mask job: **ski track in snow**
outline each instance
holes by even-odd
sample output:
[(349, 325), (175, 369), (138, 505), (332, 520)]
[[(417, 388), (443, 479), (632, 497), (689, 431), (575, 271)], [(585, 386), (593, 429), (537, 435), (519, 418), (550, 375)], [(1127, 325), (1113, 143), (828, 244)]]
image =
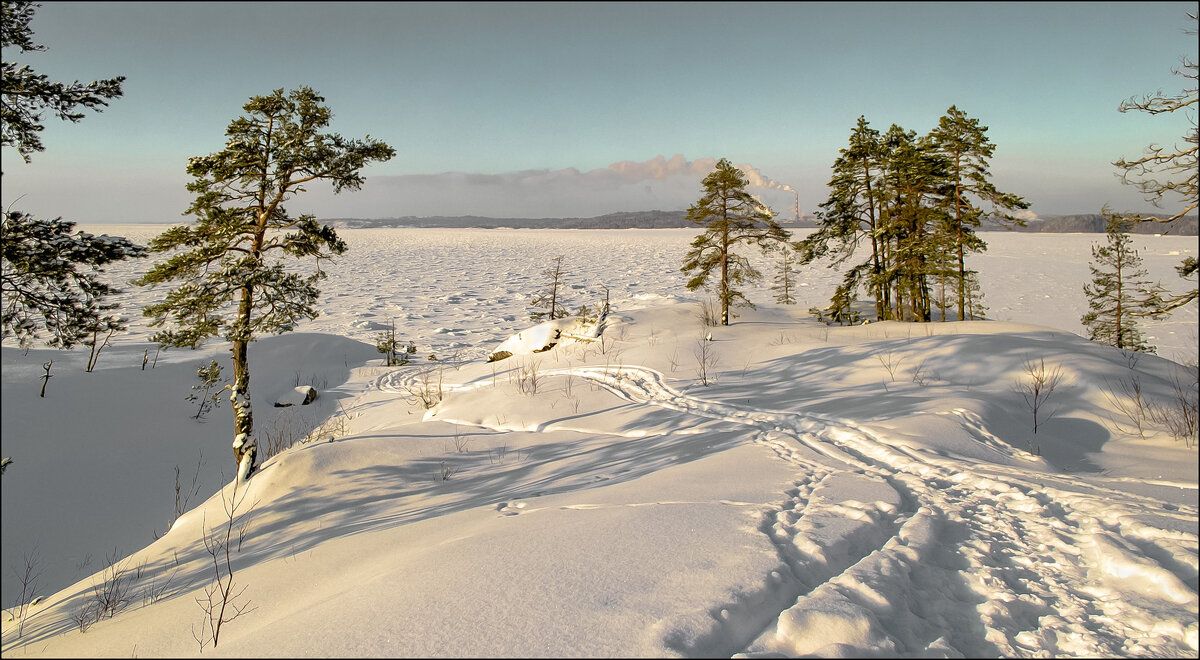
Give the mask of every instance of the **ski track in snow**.
[[(751, 426), (756, 440), (797, 468), (797, 478), (780, 503), (764, 513), (761, 529), (778, 549), (783, 568), (764, 579), (783, 595), (749, 594), (709, 610), (714, 623), (706, 635), (665, 639), (667, 647), (686, 656), (828, 654), (867, 648), (889, 653), (954, 656), (960, 653), (1011, 656), (1051, 653), (1073, 655), (1176, 655), (1197, 650), (1197, 535), (1142, 522), (1153, 518), (1176, 518), (1186, 530), (1198, 513), (1189, 506), (1167, 511), (1160, 500), (1097, 486), (1076, 477), (1020, 470), (1002, 465), (980, 466), (899, 446), (855, 423), (818, 414), (761, 410), (701, 399), (670, 388), (661, 373), (642, 367), (582, 366), (542, 371), (544, 376), (571, 376), (589, 380), (627, 401)], [(999, 454), (1020, 460), (1023, 456), (987, 431), (978, 415), (959, 409), (951, 411), (977, 441)], [(382, 374), (373, 385), (380, 391), (410, 396), (421, 384), (423, 370), (399, 369)], [(445, 393), (485, 386), (485, 381), (463, 384), (441, 383)], [(1114, 577), (1129, 584), (1119, 593), (1106, 586)], [(1167, 607), (1180, 615), (1165, 620), (1157, 613)], [(845, 492), (871, 496), (847, 500)], [(892, 597), (908, 600), (899, 608)]]

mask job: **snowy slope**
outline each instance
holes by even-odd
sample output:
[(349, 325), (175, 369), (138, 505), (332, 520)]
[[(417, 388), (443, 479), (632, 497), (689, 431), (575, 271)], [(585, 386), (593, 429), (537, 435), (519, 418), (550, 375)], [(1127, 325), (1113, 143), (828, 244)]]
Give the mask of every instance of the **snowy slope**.
[[(306, 333), (261, 339), (251, 351), (259, 423), (308, 429), (333, 416), (324, 434), (271, 458), (238, 496), (232, 561), (247, 613), (223, 626), (219, 645), (204, 655), (559, 656), (875, 655), (884, 656), (1194, 656), (1197, 651), (1197, 453), (1152, 423), (1143, 438), (1115, 430), (1122, 421), (1107, 392), (1136, 374), (1148, 401), (1169, 401), (1175, 377), (1194, 378), (1195, 370), (1151, 354), (1136, 359), (1063, 330), (1011, 321), (826, 327), (799, 309), (762, 304), (725, 328), (702, 328), (694, 302), (672, 302), (665, 291), (647, 290), (641, 299), (622, 296), (601, 327), (578, 328), (541, 353), (548, 333), (519, 319), (452, 331), (484, 336), (467, 356), (385, 368), (373, 347), (342, 335)], [(75, 618), (105, 581), (101, 557), (61, 581), (27, 614), (19, 640), (15, 621), (3, 620), (3, 653), (7, 656), (196, 655), (203, 612), (196, 602), (213, 575), (201, 534), (224, 520), (231, 468), (227, 404), (199, 423), (185, 397), (199, 362), (223, 356), (219, 347), (163, 354), (156, 368), (140, 370), (144, 343), (111, 348), (95, 374), (82, 374), (75, 353), (4, 350), (4, 453), (16, 459), (3, 478), (6, 604), (14, 563), (39, 533), (44, 564), (79, 562), (70, 548), (119, 546), (129, 603), (82, 632)], [(1014, 388), (1029, 361), (1041, 359), (1066, 371), (1033, 435), (1031, 412)], [(187, 513), (156, 542), (170, 516), (174, 463), (183, 466), (185, 486), (200, 447), (210, 473)], [(320, 383), (316, 407), (268, 408), (296, 384)], [(454, 302), (425, 300), (426, 322), (448, 330)], [(37, 396), (42, 362), (56, 359), (46, 399)], [(95, 506), (97, 498), (127, 503), (128, 515)], [(987, 290), (993, 307), (1017, 307), (1003, 292)], [(709, 352), (708, 387), (698, 377), (702, 348)], [(443, 399), (428, 410), (418, 400), (440, 389)], [(513, 357), (485, 362), (502, 345)]]

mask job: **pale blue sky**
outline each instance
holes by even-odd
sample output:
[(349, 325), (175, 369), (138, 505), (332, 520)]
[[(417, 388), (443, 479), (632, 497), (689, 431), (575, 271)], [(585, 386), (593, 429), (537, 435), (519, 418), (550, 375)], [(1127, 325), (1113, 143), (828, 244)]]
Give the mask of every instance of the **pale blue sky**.
[[(1110, 161), (1139, 154), (1149, 142), (1179, 143), (1189, 125), (1185, 117), (1116, 112), (1121, 100), (1157, 91), (1178, 94), (1186, 80), (1171, 73), (1183, 56), (1197, 59), (1196, 37), (1185, 34), (1195, 2), (1041, 3), (44, 3), (32, 21), (36, 41), (49, 47), (45, 53), (3, 53), (61, 81), (127, 76), (124, 97), (74, 125), (46, 116), (45, 151), (26, 165), (7, 147), (3, 154), (3, 204), (36, 213), (82, 222), (176, 222), (189, 203), (185, 159), (222, 148), (225, 128), (251, 96), (308, 84), (324, 95), (335, 116), (331, 129), (351, 138), (371, 134), (397, 149), (393, 161), (366, 169), (367, 189), (334, 197), (317, 190), (290, 203), (292, 215), (379, 217), (410, 215), (581, 216), (641, 208), (682, 208), (699, 196), (698, 181), (627, 180), (598, 187), (586, 173), (626, 160), (729, 158), (799, 192), (801, 211), (811, 214), (825, 198), (830, 167), (860, 113), (883, 132), (892, 122), (924, 134), (952, 104), (983, 123), (997, 148), (990, 167), (1001, 190), (1024, 196), (1039, 214), (1094, 213), (1106, 202), (1119, 209), (1145, 210), (1136, 191), (1119, 183)], [(784, 217), (792, 216), (791, 193), (764, 197)]]

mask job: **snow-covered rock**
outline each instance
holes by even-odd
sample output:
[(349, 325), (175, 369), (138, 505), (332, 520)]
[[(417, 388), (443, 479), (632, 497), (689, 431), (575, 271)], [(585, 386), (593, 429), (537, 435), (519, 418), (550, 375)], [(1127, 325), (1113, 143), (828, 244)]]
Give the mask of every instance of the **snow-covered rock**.
[(569, 335), (575, 338), (594, 335), (594, 324), (586, 323), (575, 317), (567, 317), (544, 322), (526, 329), (511, 336), (499, 345), (491, 354), (493, 362), (515, 355), (527, 355), (547, 351), (554, 347), (565, 336)]
[(290, 391), (277, 398), (274, 404), (275, 407), (289, 407), (295, 405), (308, 405), (317, 398), (317, 391), (312, 386), (297, 386)]

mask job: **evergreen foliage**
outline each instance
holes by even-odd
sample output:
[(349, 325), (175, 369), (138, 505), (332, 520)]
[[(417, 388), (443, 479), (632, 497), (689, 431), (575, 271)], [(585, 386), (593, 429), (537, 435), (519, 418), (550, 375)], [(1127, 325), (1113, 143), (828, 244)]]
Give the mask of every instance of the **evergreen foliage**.
[(827, 311), (834, 320), (847, 316), (860, 286), (874, 298), (877, 319), (931, 321), (936, 306), (944, 322), (951, 295), (957, 299), (957, 319), (982, 318), (985, 308), (976, 276), (965, 264), (965, 255), (987, 249), (975, 230), (989, 213), (980, 206), (990, 205), (990, 213), (1018, 226), (1024, 222), (1008, 212), (1029, 207), (1021, 198), (996, 190), (985, 167), (995, 148), (985, 136), (987, 129), (953, 106), (926, 137), (894, 124), (882, 135), (860, 116), (846, 146), (833, 164), (829, 198), (820, 205), (818, 229), (796, 245), (801, 264), (828, 257), (831, 267), (842, 267), (862, 245), (870, 245), (870, 254), (861, 262), (850, 265)]
[[(28, 66), (5, 60), (3, 64), (3, 87), (0, 106), (0, 117), (2, 125), (2, 146), (14, 147), (26, 163), (30, 162), (30, 154), (46, 150), (38, 134), (44, 129), (42, 113), (48, 109), (64, 121), (77, 122), (85, 116), (81, 108), (99, 111), (108, 105), (108, 100), (121, 97), (124, 76), (82, 84), (78, 82), (68, 84), (52, 81), (45, 75), (36, 73)], [(33, 33), (29, 24), (39, 4), (31, 2), (13, 2), (5, 1), (2, 8), (3, 20), (0, 29), (0, 44), (4, 49), (15, 48), (22, 53), (44, 51), (46, 46), (33, 43)]]
[(196, 391), (187, 397), (187, 401), (198, 401), (198, 409), (195, 419), (199, 420), (208, 412), (215, 407), (219, 407), (221, 399), (220, 395), (223, 389), (210, 394), (211, 388), (223, 381), (222, 368), (214, 359), (207, 365), (201, 365), (197, 370), (197, 377), (200, 382), (191, 388)]
[(73, 233), (74, 223), (57, 218), (51, 220), (37, 219), (18, 211), (4, 212), (0, 225), (0, 280), (3, 297), (0, 324), (4, 337), (15, 336), (24, 348), (47, 333), (46, 344), (58, 348), (69, 348), (95, 339), (95, 334), (125, 327), (112, 313), (118, 305), (104, 302), (103, 298), (120, 291), (99, 280), (105, 265), (128, 258), (145, 256), (146, 250), (123, 238), (104, 235), (97, 236), (81, 231)]
[(1089, 331), (1089, 339), (1106, 343), (1121, 349), (1149, 352), (1154, 352), (1155, 347), (1147, 345), (1134, 317), (1146, 307), (1139, 300), (1147, 284), (1143, 279), (1147, 272), (1141, 268), (1141, 258), (1132, 246), (1128, 231), (1133, 221), (1128, 217), (1111, 213), (1106, 205), (1103, 212), (1107, 222), (1106, 245), (1092, 247), (1093, 263), (1088, 265), (1092, 275), (1092, 282), (1083, 286), (1089, 309), (1081, 318), (1081, 322)]
[[(194, 179), (186, 186), (196, 197), (184, 215), (195, 215), (196, 224), (170, 228), (151, 241), (150, 250), (171, 255), (134, 283), (145, 286), (177, 282), (163, 299), (143, 309), (152, 327), (167, 327), (150, 338), (163, 346), (196, 346), (208, 337), (219, 336), (231, 343), (233, 370), (234, 454), (242, 480), (253, 470), (256, 452), (249, 386), (248, 346), (258, 334), (291, 332), (301, 320), (316, 318), (317, 284), (324, 276), (319, 263), (345, 252), (346, 247), (332, 227), (318, 223), (313, 215), (290, 216), (283, 205), (313, 181), (329, 182), (335, 192), (359, 189), (364, 180), (359, 172), (367, 163), (389, 160), (396, 152), (383, 142), (371, 139), (351, 140), (323, 131), (333, 117), (323, 98), (307, 86), (285, 94), (283, 89), (252, 98), (243, 107), (246, 114), (229, 123), (225, 148), (213, 154), (190, 158), (186, 170)], [(313, 258), (315, 269), (306, 275), (285, 268), (284, 257), (295, 260)]]
[[(833, 165), (833, 175), (829, 183), (830, 196), (817, 215), (821, 225), (817, 230), (795, 245), (802, 263), (810, 263), (815, 259), (827, 257), (831, 259), (830, 267), (836, 267), (850, 258), (863, 240), (869, 241), (871, 252), (868, 263), (871, 275), (869, 286), (876, 299), (877, 318), (883, 319), (888, 291), (877, 289), (883, 269), (884, 256), (879, 241), (878, 226), (881, 202), (880, 191), (874, 187), (882, 165), (882, 147), (879, 132), (870, 128), (864, 116), (860, 116), (856, 126), (849, 138), (849, 146), (841, 150)], [(842, 291), (843, 296), (852, 295), (853, 291)]]
[[(119, 292), (96, 277), (108, 263), (145, 255), (145, 249), (123, 238), (77, 232), (73, 234), (74, 223), (57, 218), (47, 221), (9, 208), (0, 221), (0, 301), (0, 337), (15, 336), (23, 347), (28, 347), (46, 331), (48, 346), (68, 349), (80, 343), (92, 345), (93, 353), (88, 363), (88, 372), (94, 365), (98, 336), (125, 328), (123, 321), (111, 313), (117, 305), (102, 302), (103, 297)], [(122, 77), (85, 84), (55, 82), (24, 65), (4, 60), (3, 66), (3, 87), (0, 96), (0, 145), (15, 148), (27, 164), (32, 153), (45, 150), (40, 138), (42, 113), (49, 108), (63, 120), (77, 122), (85, 115), (78, 108), (101, 110), (109, 99), (120, 97)], [(34, 43), (30, 24), (37, 6), (36, 2), (3, 2), (0, 41), (4, 49), (16, 48), (22, 53), (46, 50), (44, 46)]]
[(902, 320), (930, 321), (932, 307), (929, 280), (946, 261), (950, 247), (944, 203), (948, 188), (946, 181), (947, 161), (933, 147), (928, 138), (917, 139), (916, 133), (893, 124), (883, 138), (882, 176), (877, 184), (883, 195), (883, 220), (880, 232), (884, 250), (884, 267), (875, 288), (882, 291), (886, 318)]
[(688, 209), (688, 220), (704, 227), (705, 231), (693, 240), (681, 270), (686, 273), (694, 273), (685, 286), (691, 291), (706, 286), (713, 275), (718, 273), (717, 294), (721, 309), (721, 324), (730, 325), (730, 308), (740, 301), (749, 306), (754, 306), (736, 287), (744, 283), (759, 281), (762, 276), (745, 257), (733, 251), (739, 243), (753, 243), (764, 250), (789, 240), (790, 234), (774, 220), (775, 214), (746, 191), (749, 182), (741, 171), (722, 158), (717, 163), (714, 171), (703, 179), (704, 195)]
[(986, 251), (986, 243), (974, 233), (986, 213), (980, 203), (990, 204), (996, 216), (1022, 227), (1026, 222), (1007, 212), (1030, 207), (1021, 197), (999, 191), (990, 181), (988, 161), (994, 154), (995, 146), (986, 135), (987, 128), (952, 105), (928, 136), (933, 149), (947, 160), (948, 172), (947, 183), (952, 186), (952, 192), (945, 200), (948, 207), (949, 234), (953, 237), (958, 273), (958, 315), (962, 319), (972, 318), (967, 307), (967, 299), (970, 288), (964, 259), (967, 253)]
[(795, 262), (795, 251), (789, 243), (785, 242), (778, 246), (779, 256), (773, 280), (772, 290), (776, 291), (775, 302), (787, 305), (796, 304), (795, 293), (795, 277), (796, 273)]
[[(401, 346), (396, 337), (395, 324), (394, 319), (391, 319), (389, 329), (380, 333), (376, 337), (376, 347), (379, 352), (385, 354), (385, 361), (387, 366), (402, 366), (408, 364), (409, 361), (406, 355), (401, 355)], [(416, 352), (416, 347), (410, 342), (409, 347), (403, 352), (412, 354)]]
[(547, 290), (532, 300), (530, 306), (537, 310), (530, 313), (530, 319), (535, 321), (559, 319), (567, 316), (568, 310), (561, 298), (560, 291), (563, 281), (562, 264), (563, 256), (560, 255), (552, 259), (552, 265), (542, 272), (546, 279)]

